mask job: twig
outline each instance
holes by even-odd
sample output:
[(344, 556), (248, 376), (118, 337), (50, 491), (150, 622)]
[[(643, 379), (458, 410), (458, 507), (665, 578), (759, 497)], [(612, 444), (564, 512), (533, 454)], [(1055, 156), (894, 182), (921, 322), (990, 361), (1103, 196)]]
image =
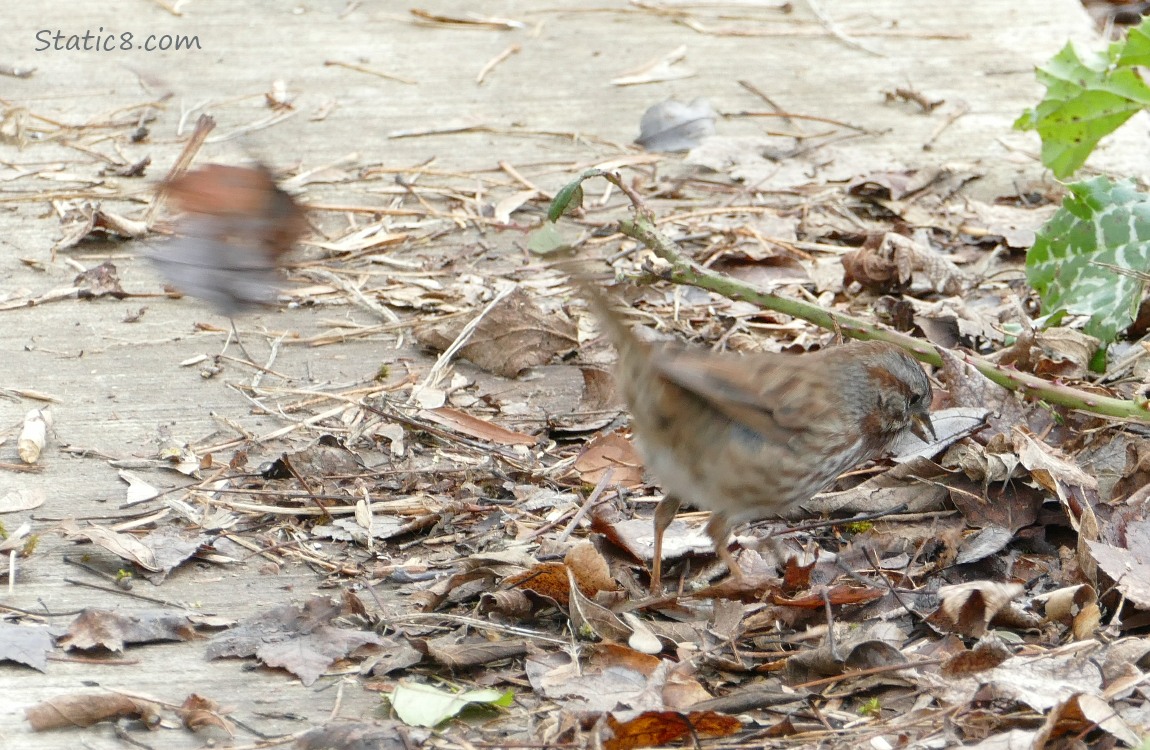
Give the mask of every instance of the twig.
[(195, 608), (172, 601), (140, 594), (113, 586), (104, 586), (97, 584), (64, 577), (64, 582), (70, 584), (129, 597), (136, 599), (166, 606), (179, 608), (194, 613), (201, 614), (201, 612)]
[(484, 318), (505, 298), (517, 288), (517, 284), (508, 284), (483, 310), (464, 327), (449, 347), (440, 354), (435, 363), (430, 369), (422, 382), (413, 388), (408, 403), (414, 403), (416, 396), (420, 391), (434, 386), (442, 375), (443, 370), (447, 367), (458, 352), (465, 345)]
[(843, 32), (833, 20), (824, 13), (817, 0), (807, 0), (808, 6), (821, 24), (827, 31), (845, 44), (849, 46), (877, 57), (887, 57), (884, 54), (867, 46)]
[(351, 70), (410, 85), (417, 85), (418, 81), (403, 77), (370, 68), (366, 66), (339, 61), (329, 60), (324, 62), (325, 66), (343, 67)]
[(945, 120), (937, 126), (924, 143), (922, 147), (925, 152), (933, 149), (934, 143), (941, 134), (959, 119), (970, 111), (970, 105), (965, 102), (959, 102), (956, 106), (955, 110), (949, 114)]
[(521, 51), (521, 46), (517, 44), (512, 44), (485, 64), (477, 76), (476, 83), (480, 85), (482, 84), (487, 74), (498, 65), (513, 55)]
[(927, 659), (909, 663), (888, 665), (866, 669), (852, 671), (830, 677), (789, 686), (796, 690), (832, 684), (853, 678), (900, 671), (941, 664), (945, 659)]
[[(215, 120), (210, 115), (201, 115), (197, 120), (194, 131), (170, 169), (163, 184), (169, 184), (189, 167), (215, 126)], [(165, 196), (162, 190), (155, 197), (145, 212), (143, 219), (144, 224), (150, 227), (155, 214), (163, 204)]]
[(280, 123), (297, 115), (299, 110), (290, 110), (271, 115), (239, 128), (229, 133), (216, 136), (206, 140), (207, 143), (219, 143), (229, 141), (243, 136), (249, 133), (268, 128)]
[(775, 102), (764, 92), (748, 80), (740, 80), (736, 82), (746, 90), (759, 98), (774, 109), (777, 114), (781, 115), (784, 121), (793, 126), (797, 126), (793, 119)]
[(615, 467), (608, 467), (593, 490), (571, 520), (567, 527), (557, 539), (560, 544), (565, 542), (590, 510), (600, 499), (613, 477)]
[[(392, 323), (401, 323), (399, 316), (387, 306), (370, 299), (359, 289), (351, 283), (332, 272), (325, 269), (312, 268), (301, 273), (306, 277), (326, 283), (348, 294), (357, 305)], [(396, 344), (397, 348), (401, 345), (402, 336)]]

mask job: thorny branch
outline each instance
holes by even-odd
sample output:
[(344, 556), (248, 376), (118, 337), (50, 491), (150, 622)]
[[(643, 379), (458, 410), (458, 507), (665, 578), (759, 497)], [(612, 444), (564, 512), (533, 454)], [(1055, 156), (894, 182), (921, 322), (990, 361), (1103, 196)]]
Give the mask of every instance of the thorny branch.
[[(714, 292), (733, 300), (745, 300), (763, 308), (795, 317), (855, 339), (885, 341), (900, 346), (922, 361), (935, 366), (942, 366), (942, 358), (936, 345), (818, 305), (765, 292), (730, 277), (704, 268), (683, 255), (674, 242), (657, 228), (654, 215), (643, 199), (617, 173), (594, 169), (587, 171), (557, 195), (556, 204), (571, 199), (575, 192), (573, 187), (592, 177), (601, 177), (619, 188), (632, 202), (635, 218), (619, 222), (621, 233), (638, 241), (671, 265), (663, 276), (672, 283), (691, 285)], [(969, 353), (961, 353), (961, 358), (989, 380), (1005, 388), (1045, 402), (1099, 415), (1150, 423), (1150, 401), (1124, 399), (1104, 396), (1049, 381), (1034, 375), (1001, 366)], [(555, 205), (550, 214), (554, 220), (562, 211), (564, 205)]]

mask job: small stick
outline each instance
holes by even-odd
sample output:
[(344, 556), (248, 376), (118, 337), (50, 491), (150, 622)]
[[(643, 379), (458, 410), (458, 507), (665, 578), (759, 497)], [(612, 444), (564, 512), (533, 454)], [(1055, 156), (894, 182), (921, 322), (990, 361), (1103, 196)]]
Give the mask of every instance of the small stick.
[(443, 370), (447, 367), (458, 352), (468, 342), (472, 335), (484, 318), (504, 299), (518, 287), (514, 284), (509, 284), (474, 318), (464, 327), (449, 347), (438, 357), (436, 362), (430, 369), (422, 382), (413, 388), (411, 396), (408, 400), (409, 404), (414, 402), (416, 394), (423, 390), (434, 386), (442, 375)]
[[(173, 164), (164, 180), (165, 185), (170, 183), (188, 168), (204, 144), (208, 136), (216, 126), (215, 120), (209, 115), (204, 114), (199, 117), (192, 134), (181, 153)], [(144, 224), (150, 227), (156, 213), (162, 205), (166, 196), (162, 189), (152, 201), (145, 213), (143, 219)]]
[(489, 72), (502, 62), (521, 51), (521, 46), (518, 44), (512, 44), (485, 64), (477, 76), (476, 83), (481, 85)]
[(418, 85), (417, 81), (381, 71), (370, 68), (366, 66), (339, 61), (329, 60), (324, 62), (324, 66), (335, 67), (340, 67), (359, 72), (410, 85)]
[(561, 544), (567, 540), (583, 518), (598, 501), (613, 477), (614, 467), (608, 467), (593, 490), (572, 519), (567, 527), (559, 536), (558, 540)]

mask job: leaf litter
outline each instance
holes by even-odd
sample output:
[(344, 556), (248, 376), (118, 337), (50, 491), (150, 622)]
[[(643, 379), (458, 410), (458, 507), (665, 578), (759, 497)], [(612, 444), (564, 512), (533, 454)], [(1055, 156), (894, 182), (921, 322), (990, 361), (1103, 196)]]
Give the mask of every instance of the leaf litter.
[[(0, 659), (44, 672), (66, 650), (119, 652), (171, 640), (208, 658), (254, 659), (310, 685), (346, 674), (387, 697), (398, 723), (326, 725), (298, 738), (297, 747), (401, 747), (434, 735), (447, 746), (525, 742), (631, 748), (709, 737), (784, 746), (911, 742), (940, 747), (955, 743), (1088, 741), (1134, 745), (1150, 725), (1147, 703), (1150, 541), (1144, 517), (1147, 443), (1143, 427), (1022, 397), (978, 375), (970, 357), (989, 356), (1008, 377), (1025, 372), (1105, 396), (1135, 397), (1140, 385), (1091, 373), (1096, 344), (1073, 328), (1040, 328), (1019, 277), (1021, 248), (1051, 209), (979, 204), (956, 193), (975, 174), (886, 169), (862, 174), (833, 146), (820, 147), (820, 169), (811, 171), (789, 141), (716, 144), (712, 137), (673, 178), (645, 161), (632, 162), (631, 189), (645, 196), (682, 253), (790, 297), (817, 301), (973, 354), (945, 353), (934, 412), (957, 420), (938, 442), (856, 471), (786, 520), (762, 522), (736, 536), (750, 586), (734, 587), (714, 565), (700, 514), (683, 514), (667, 529), (668, 594), (646, 595), (651, 511), (660, 494), (644, 474), (604, 366), (612, 357), (555, 267), (506, 254), (474, 270), (488, 238), (537, 227), (546, 210), (544, 186), (571, 178), (579, 168), (502, 164), (474, 174), (351, 163), (296, 181), (320, 232), (283, 264), (278, 302), (364, 315), (370, 322), (331, 321), (324, 337), (284, 343), (321, 349), (365, 337), (395, 343), (408, 327), (429, 353), (391, 360), (356, 384), (307, 391), (262, 362), (261, 379), (237, 386), (257, 412), (285, 417), (285, 425), (265, 434), (239, 433), (229, 425), (196, 443), (160, 440), (151, 467), (124, 469), (130, 518), (61, 521), (49, 531), (84, 547), (87, 567), (119, 581), (145, 577), (153, 594), (192, 563), (227, 570), (252, 555), (269, 571), (302, 563), (342, 596), (301, 596), (239, 623), (203, 622), (176, 608), (129, 613), (87, 608), (63, 634), (34, 613), (7, 609), (0, 631)], [(628, 198), (605, 192), (603, 204), (563, 218), (583, 232), (576, 252), (614, 259), (638, 316), (668, 335), (710, 346), (778, 351), (834, 345), (836, 333), (711, 293), (658, 286), (665, 258), (615, 232)], [(153, 727), (168, 710), (189, 728), (241, 732), (214, 701), (196, 695), (172, 705), (125, 695), (76, 694), (25, 709), (37, 730), (132, 716)], [(66, 196), (61, 255), (94, 241), (125, 242), (165, 226), (163, 217), (142, 216), (110, 183), (77, 181)], [(111, 263), (84, 270), (70, 289), (31, 291), (3, 307), (155, 293), (125, 289)], [(677, 50), (614, 84), (637, 84), (687, 75)], [(513, 30), (520, 22), (419, 13), (420, 23)], [(69, 173), (14, 179), (40, 198)], [(24, 567), (38, 564), (34, 544), (3, 548)], [(451, 348), (475, 319), (478, 324), (429, 380), (433, 359)], [(1091, 472), (1108, 455), (1116, 468), (1105, 484)], [(750, 190), (734, 181), (748, 177), (789, 191)], [(432, 240), (451, 244), (456, 257), (426, 251)], [(39, 461), (64, 447), (40, 440)], [(414, 398), (420, 388), (437, 391), (434, 405)], [(118, 127), (139, 128), (139, 111)], [(718, 170), (703, 179), (690, 164)]]

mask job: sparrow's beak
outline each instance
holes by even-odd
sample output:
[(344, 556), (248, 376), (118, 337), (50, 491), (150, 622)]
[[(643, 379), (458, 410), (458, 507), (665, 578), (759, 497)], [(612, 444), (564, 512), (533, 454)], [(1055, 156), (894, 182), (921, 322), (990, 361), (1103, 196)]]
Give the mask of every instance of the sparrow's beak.
[(929, 413), (925, 412), (915, 413), (911, 415), (911, 422), (910, 429), (913, 434), (925, 443), (931, 443), (937, 440), (937, 436), (934, 429)]

